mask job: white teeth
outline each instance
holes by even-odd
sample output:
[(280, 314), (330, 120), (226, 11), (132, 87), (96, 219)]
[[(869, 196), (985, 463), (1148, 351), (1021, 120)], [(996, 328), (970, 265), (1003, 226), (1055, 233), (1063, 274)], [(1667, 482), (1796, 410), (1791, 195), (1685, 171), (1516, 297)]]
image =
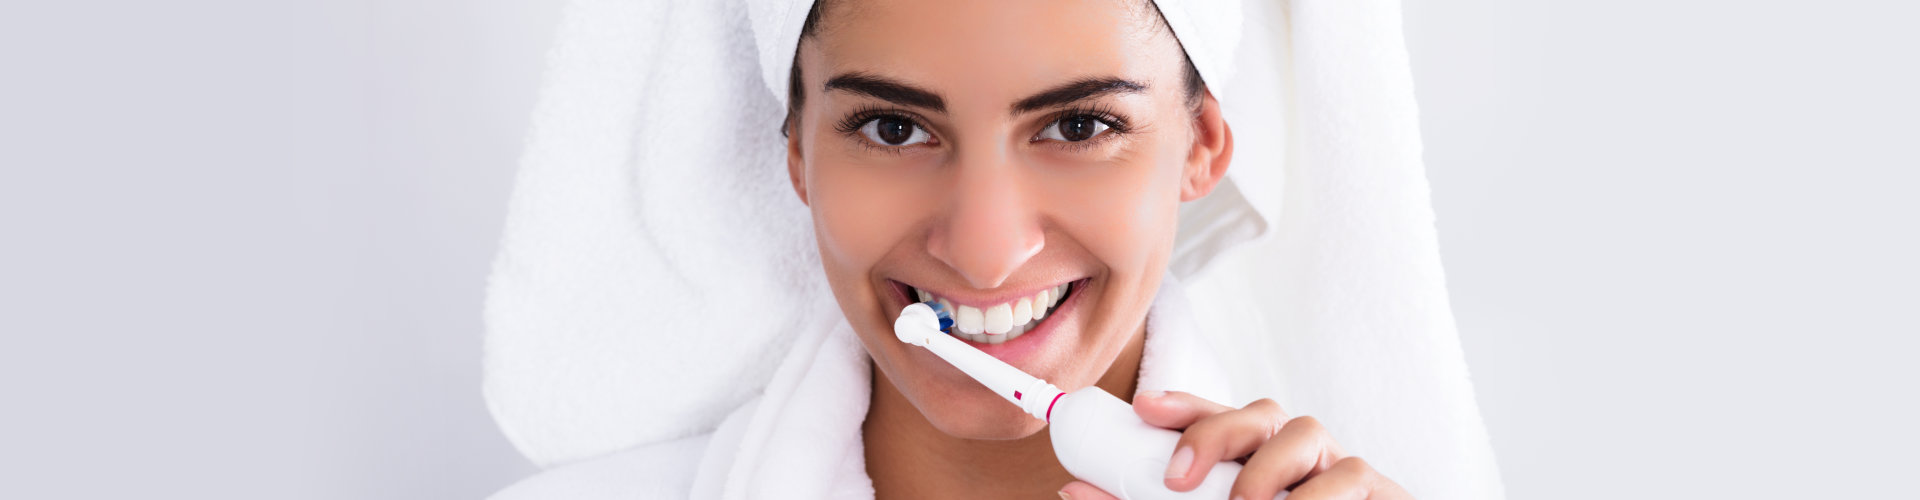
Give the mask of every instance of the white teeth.
[(927, 291), (915, 290), (921, 302), (935, 301), (951, 314), (955, 326), (950, 331), (954, 336), (979, 344), (1000, 344), (1022, 335), (1036, 327), (1061, 301), (1067, 290), (1067, 285), (1061, 285), (1039, 291), (1033, 296), (1020, 298), (1013, 301), (982, 308), (965, 305), (955, 305), (948, 299), (933, 295)]
[(975, 334), (979, 334), (984, 331), (983, 324), (983, 315), (981, 310), (977, 308), (960, 304), (955, 310), (953, 317), (955, 323), (955, 327), (965, 333)]
[(1046, 315), (1047, 311), (1053, 304), (1050, 290), (1041, 290), (1032, 300), (1035, 307), (1032, 311), (1032, 319), (1036, 320), (1043, 319)]
[(1011, 307), (1005, 303), (989, 307), (984, 314), (985, 329), (988, 334), (999, 336), (1011, 331), (1013, 324)]

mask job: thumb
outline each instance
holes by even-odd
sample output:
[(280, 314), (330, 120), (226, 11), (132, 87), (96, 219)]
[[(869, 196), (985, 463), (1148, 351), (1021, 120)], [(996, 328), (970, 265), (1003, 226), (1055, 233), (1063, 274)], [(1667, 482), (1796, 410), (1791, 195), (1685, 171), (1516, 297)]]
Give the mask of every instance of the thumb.
[(1119, 500), (1118, 498), (1088, 483), (1076, 480), (1069, 483), (1058, 491), (1063, 500)]

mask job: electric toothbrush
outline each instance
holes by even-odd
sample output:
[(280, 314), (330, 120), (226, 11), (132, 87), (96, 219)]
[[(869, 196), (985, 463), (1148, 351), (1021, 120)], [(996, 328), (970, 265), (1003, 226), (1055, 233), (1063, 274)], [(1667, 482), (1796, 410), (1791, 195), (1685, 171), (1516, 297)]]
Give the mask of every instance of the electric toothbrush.
[[(1129, 404), (1093, 385), (1068, 393), (942, 332), (953, 323), (936, 303), (918, 303), (907, 306), (894, 324), (895, 334), (902, 342), (924, 347), (1032, 416), (1049, 423), (1051, 440), (1057, 459), (1074, 476), (1120, 498), (1132, 500), (1169, 499), (1226, 499), (1242, 465), (1229, 461), (1217, 463), (1207, 473), (1202, 483), (1192, 491), (1178, 492), (1166, 488), (1164, 479), (1167, 466), (1181, 433), (1144, 423)], [(1286, 498), (1286, 491), (1274, 498)]]

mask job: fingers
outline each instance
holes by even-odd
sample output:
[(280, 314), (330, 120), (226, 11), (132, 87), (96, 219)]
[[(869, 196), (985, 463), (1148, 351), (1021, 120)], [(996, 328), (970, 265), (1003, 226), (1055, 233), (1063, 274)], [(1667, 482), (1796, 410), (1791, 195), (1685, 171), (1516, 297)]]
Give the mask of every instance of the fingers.
[(1192, 423), (1183, 433), (1169, 462), (1165, 482), (1167, 487), (1175, 491), (1191, 491), (1204, 481), (1209, 470), (1217, 463), (1238, 458), (1253, 452), (1276, 433), (1287, 420), (1287, 415), (1276, 402), (1262, 398), (1240, 409), (1220, 412)]
[(1188, 393), (1176, 391), (1163, 392), (1152, 391), (1137, 394), (1132, 403), (1137, 415), (1150, 425), (1177, 430), (1186, 428), (1202, 418), (1233, 410), (1233, 408), (1198, 397)]
[(1313, 477), (1293, 490), (1287, 500), (1358, 500), (1365, 499), (1386, 500), (1412, 498), (1409, 494), (1397, 484), (1380, 474), (1365, 461), (1357, 457), (1347, 457), (1337, 461), (1325, 472)]
[[(1319, 421), (1311, 417), (1291, 418), (1274, 400), (1262, 399), (1237, 410), (1184, 392), (1151, 392), (1138, 394), (1132, 403), (1137, 414), (1148, 424), (1171, 429), (1184, 429), (1169, 463), (1165, 485), (1175, 491), (1190, 491), (1197, 487), (1216, 463), (1250, 455), (1232, 488), (1234, 498), (1272, 498), (1291, 486), (1290, 500), (1350, 499), (1401, 499), (1412, 498), (1400, 486), (1383, 476), (1363, 460), (1348, 456)], [(1113, 497), (1089, 484), (1076, 482), (1061, 491), (1075, 499)]]
[(1069, 483), (1058, 491), (1063, 500), (1118, 500), (1118, 498), (1088, 483), (1076, 480)]
[(1283, 489), (1327, 472), (1346, 455), (1323, 426), (1313, 417), (1299, 417), (1286, 422), (1279, 431), (1266, 440), (1247, 462), (1232, 489), (1236, 498), (1271, 498)]

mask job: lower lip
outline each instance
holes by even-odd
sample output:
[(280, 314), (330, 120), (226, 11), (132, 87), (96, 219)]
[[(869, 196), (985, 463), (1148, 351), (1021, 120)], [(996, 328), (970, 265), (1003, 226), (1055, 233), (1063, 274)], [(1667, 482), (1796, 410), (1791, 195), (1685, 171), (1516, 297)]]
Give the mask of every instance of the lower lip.
[[(988, 344), (975, 342), (956, 336), (950, 336), (970, 345), (991, 356), (1018, 367), (1026, 360), (1034, 356), (1067, 318), (1077, 310), (1077, 305), (1084, 293), (1086, 284), (1090, 282), (1090, 278), (1073, 282), (1069, 296), (1035, 326), (1027, 332), (1016, 338), (997, 344)], [(913, 303), (904, 293), (896, 292), (897, 297), (904, 302), (900, 307)], [(920, 354), (932, 357), (932, 353), (922, 351)]]

